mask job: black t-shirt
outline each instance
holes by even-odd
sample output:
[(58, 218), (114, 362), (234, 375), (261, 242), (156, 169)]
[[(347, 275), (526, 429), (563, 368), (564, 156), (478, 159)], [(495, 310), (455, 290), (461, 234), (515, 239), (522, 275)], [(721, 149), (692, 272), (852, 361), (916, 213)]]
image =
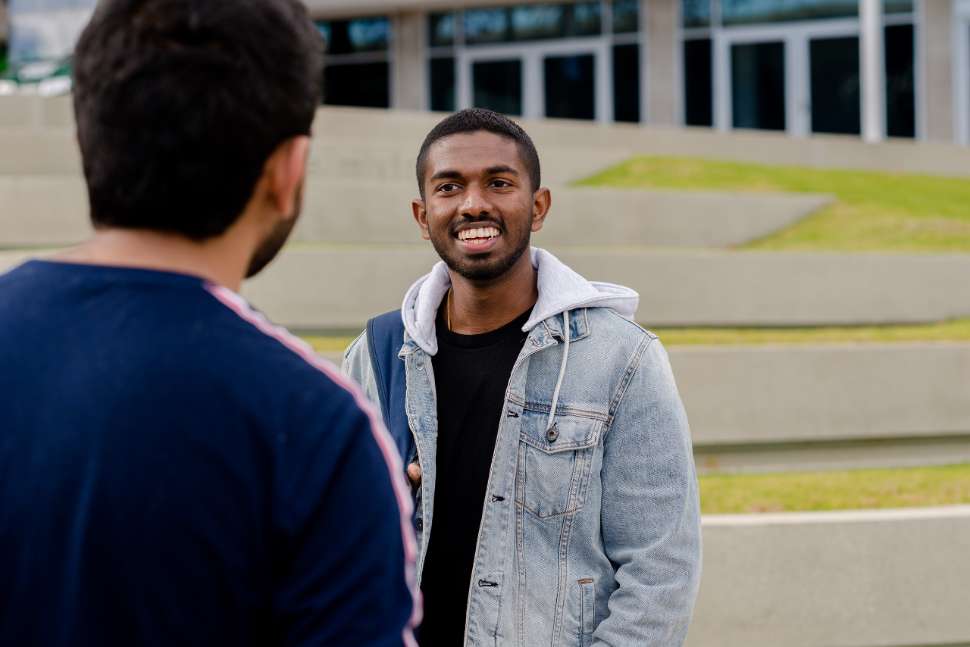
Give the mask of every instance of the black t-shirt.
[(432, 527), (422, 580), (424, 599), (424, 620), (419, 634), (422, 647), (455, 647), (462, 645), (469, 585), (492, 458), (506, 390), (513, 366), (527, 337), (522, 327), (528, 319), (529, 310), (496, 331), (475, 335), (463, 335), (449, 332), (441, 308), (436, 327), (439, 352), (433, 358), (438, 420), (436, 487)]

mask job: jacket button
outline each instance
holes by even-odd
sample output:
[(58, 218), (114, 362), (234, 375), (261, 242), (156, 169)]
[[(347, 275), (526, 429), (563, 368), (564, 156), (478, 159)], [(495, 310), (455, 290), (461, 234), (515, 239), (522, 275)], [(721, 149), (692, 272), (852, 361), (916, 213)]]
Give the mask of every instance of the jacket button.
[(559, 436), (557, 425), (554, 425), (547, 430), (546, 434), (546, 438), (549, 443), (555, 443)]
[(415, 523), (415, 528), (419, 531), (423, 530), (423, 520), (421, 519), (417, 519)]

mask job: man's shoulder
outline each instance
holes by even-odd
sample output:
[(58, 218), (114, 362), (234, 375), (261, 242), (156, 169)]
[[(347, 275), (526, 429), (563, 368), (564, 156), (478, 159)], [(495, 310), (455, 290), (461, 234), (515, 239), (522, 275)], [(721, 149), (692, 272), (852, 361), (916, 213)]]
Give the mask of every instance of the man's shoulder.
[(587, 308), (586, 312), (592, 337), (606, 337), (610, 344), (619, 344), (623, 346), (637, 346), (644, 342), (652, 342), (658, 339), (656, 335), (636, 322), (622, 316), (612, 308)]
[[(310, 345), (284, 328), (273, 324), (263, 315), (238, 298), (230, 299), (231, 295), (215, 295), (226, 307), (215, 335), (222, 338), (219, 342), (221, 360), (233, 364), (223, 373), (226, 379), (240, 382), (239, 386), (246, 391), (272, 393), (270, 399), (287, 403), (287, 419), (312, 417), (322, 415), (339, 415), (340, 411), (348, 408), (359, 410), (358, 387), (344, 375), (333, 363), (318, 355)], [(259, 397), (253, 397), (253, 404), (260, 406)]]

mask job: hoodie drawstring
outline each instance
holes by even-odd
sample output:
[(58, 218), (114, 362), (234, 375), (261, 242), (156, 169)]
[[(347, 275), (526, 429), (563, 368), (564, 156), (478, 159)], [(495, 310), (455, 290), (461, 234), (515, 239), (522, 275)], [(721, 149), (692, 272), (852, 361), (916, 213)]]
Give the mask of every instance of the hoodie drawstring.
[(567, 309), (563, 312), (564, 330), (564, 350), (559, 374), (553, 395), (552, 403), (547, 424), (547, 431), (554, 426), (554, 420), (558, 404), (561, 387), (564, 380), (569, 351), (570, 343), (569, 309)]

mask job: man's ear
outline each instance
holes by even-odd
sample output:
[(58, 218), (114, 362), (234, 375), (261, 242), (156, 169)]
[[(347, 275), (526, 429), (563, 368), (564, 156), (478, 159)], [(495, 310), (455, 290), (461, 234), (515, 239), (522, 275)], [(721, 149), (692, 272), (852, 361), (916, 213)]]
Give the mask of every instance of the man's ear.
[(283, 215), (284, 219), (295, 217), (299, 189), (305, 176), (309, 151), (310, 140), (308, 136), (302, 135), (288, 139), (281, 143), (271, 155), (267, 163), (265, 171), (268, 182), (269, 193), (268, 197), (275, 209)]
[(426, 206), (424, 200), (419, 198), (414, 198), (411, 203), (413, 216), (421, 231), (421, 235), (424, 240), (430, 240), (430, 236), (428, 224)]
[(541, 187), (534, 193), (533, 200), (533, 218), (531, 232), (538, 232), (542, 228), (545, 219), (551, 207), (551, 193), (549, 189), (545, 187)]

